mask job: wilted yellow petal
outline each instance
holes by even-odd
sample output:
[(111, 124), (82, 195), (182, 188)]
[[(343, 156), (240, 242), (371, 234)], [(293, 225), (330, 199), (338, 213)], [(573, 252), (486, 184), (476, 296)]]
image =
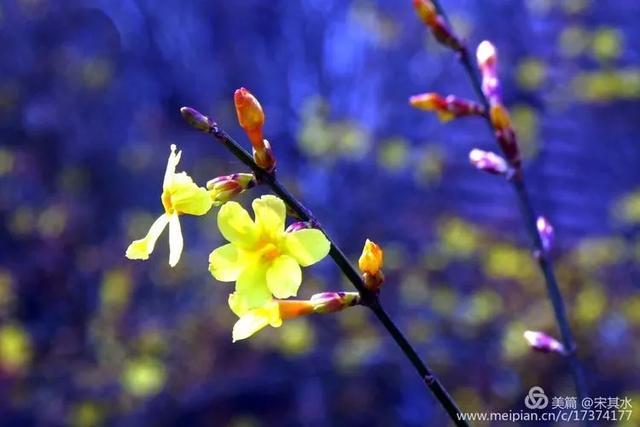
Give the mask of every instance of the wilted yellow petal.
[(286, 253), (295, 259), (301, 266), (305, 267), (318, 262), (328, 254), (330, 249), (330, 244), (328, 240), (320, 230), (314, 229), (304, 229), (292, 233), (288, 233), (285, 238), (285, 243)]
[(240, 274), (236, 283), (236, 291), (238, 295), (246, 301), (249, 309), (260, 307), (262, 306), (271, 299), (271, 294), (267, 286), (266, 279), (266, 265), (259, 263), (255, 263), (245, 267)]
[(169, 215), (163, 214), (151, 226), (146, 236), (142, 239), (137, 240), (131, 243), (127, 249), (125, 254), (127, 258), (132, 259), (146, 260), (153, 251), (157, 240), (159, 236), (169, 222)]
[(240, 251), (232, 244), (227, 244), (216, 249), (209, 255), (209, 270), (215, 279), (224, 282), (236, 281), (245, 265), (241, 261)]
[(171, 267), (175, 267), (180, 259), (183, 248), (183, 239), (178, 214), (170, 215), (169, 232), (169, 245), (170, 251), (169, 260), (169, 264)]
[(258, 238), (258, 232), (255, 224), (250, 217), (248, 213), (241, 205), (236, 202), (228, 202), (220, 208), (217, 219), (218, 226), (223, 236), (232, 243), (240, 247), (247, 248), (251, 248), (256, 242)]
[(266, 233), (272, 235), (275, 233), (281, 233), (284, 229), (286, 213), (286, 207), (283, 201), (279, 198), (272, 195), (264, 195), (259, 199), (255, 199), (252, 204), (256, 219), (257, 226)]
[(266, 273), (267, 286), (271, 292), (276, 298), (285, 299), (296, 295), (302, 280), (302, 276), (300, 267), (297, 261), (289, 255), (281, 255), (273, 261)]
[(181, 155), (181, 151), (176, 153), (176, 147), (174, 143), (170, 147), (171, 152), (168, 161), (165, 173), (163, 184), (163, 189), (167, 189), (172, 183), (176, 168), (180, 160)]

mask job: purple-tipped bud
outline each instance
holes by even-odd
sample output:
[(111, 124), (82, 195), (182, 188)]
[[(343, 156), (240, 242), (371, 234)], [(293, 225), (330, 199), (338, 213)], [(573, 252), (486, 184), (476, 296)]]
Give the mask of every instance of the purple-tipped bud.
[(292, 233), (300, 230), (314, 228), (312, 224), (310, 222), (306, 221), (300, 221), (293, 223), (290, 226), (289, 225), (285, 231), (287, 233)]
[(545, 217), (541, 216), (537, 218), (536, 224), (537, 228), (542, 244), (543, 248), (545, 252), (549, 252), (551, 250), (554, 238), (554, 231), (553, 227), (549, 221)]
[(562, 355), (566, 354), (566, 350), (562, 343), (550, 336), (542, 332), (536, 331), (526, 330), (523, 335), (533, 350), (546, 353), (554, 352)]
[(236, 173), (231, 175), (219, 176), (207, 182), (206, 187), (209, 190), (214, 206), (220, 206), (244, 191), (255, 186), (256, 182), (254, 175), (249, 173)]
[(508, 171), (509, 168), (507, 162), (500, 156), (492, 152), (485, 151), (478, 149), (473, 149), (469, 154), (469, 161), (478, 169), (492, 174), (501, 175), (505, 175)]
[(181, 114), (186, 121), (190, 125), (194, 128), (200, 131), (207, 133), (209, 132), (214, 124), (212, 120), (198, 111), (190, 107), (182, 107), (180, 110)]
[(356, 305), (360, 303), (360, 296), (358, 292), (322, 292), (324, 293), (314, 294), (309, 300), (313, 305), (313, 309), (315, 313), (320, 313), (322, 314), (340, 311), (348, 307)]

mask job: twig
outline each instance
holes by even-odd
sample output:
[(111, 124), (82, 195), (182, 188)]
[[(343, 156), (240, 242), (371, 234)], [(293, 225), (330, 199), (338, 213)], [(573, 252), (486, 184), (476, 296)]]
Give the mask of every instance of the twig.
[[(567, 350), (567, 358), (579, 402), (587, 395), (586, 383), (581, 365), (575, 354), (575, 346), (565, 309), (565, 305), (554, 272), (552, 260), (548, 256), (544, 248), (536, 226), (536, 215), (528, 193), (523, 174), (520, 170), (510, 181), (516, 193), (521, 212), (529, 235), (532, 241), (537, 260), (544, 277), (549, 298), (551, 301), (563, 344)], [(471, 61), (467, 48), (465, 47), (459, 54), (460, 61), (471, 82), (473, 89), (486, 111), (490, 110), (489, 102), (482, 90), (480, 79)], [(438, 0), (431, 0), (440, 15), (446, 20), (446, 14)], [(491, 133), (495, 135), (493, 126), (488, 114), (483, 116), (490, 127)]]
[[(358, 291), (361, 297), (362, 305), (369, 307), (388, 332), (448, 414), (456, 426), (470, 426), (467, 422), (461, 419), (462, 413), (453, 399), (442, 384), (420, 358), (412, 346), (388, 315), (382, 306), (377, 294), (367, 289), (360, 274), (350, 262), (342, 251), (330, 237), (310, 211), (294, 196), (283, 185), (276, 177), (275, 172), (268, 172), (260, 168), (249, 153), (215, 123), (208, 119), (208, 129), (201, 126), (194, 126), (197, 128), (208, 133), (230, 150), (232, 154), (253, 171), (259, 183), (269, 186), (301, 220), (311, 222), (324, 233), (331, 245), (329, 254), (336, 264)], [(189, 120), (183, 108), (183, 115)]]

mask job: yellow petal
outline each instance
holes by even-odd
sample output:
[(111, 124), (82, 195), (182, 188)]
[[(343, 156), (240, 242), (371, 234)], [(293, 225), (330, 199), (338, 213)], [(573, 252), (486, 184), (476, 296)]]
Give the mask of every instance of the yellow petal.
[(183, 239), (178, 214), (170, 215), (169, 230), (169, 245), (170, 251), (169, 260), (169, 264), (171, 267), (175, 267), (180, 259), (183, 248)]
[(316, 229), (305, 229), (286, 234), (285, 239), (285, 246), (287, 254), (294, 258), (301, 266), (305, 267), (316, 263), (325, 257), (329, 253), (330, 247), (329, 241), (321, 231)]
[[(184, 172), (176, 175), (181, 177), (178, 181), (173, 183), (169, 188), (171, 195), (171, 204), (177, 212), (192, 215), (203, 215), (207, 213), (212, 206), (212, 201), (209, 192), (203, 187), (198, 187)], [(188, 180), (184, 179), (185, 176)]]
[(272, 235), (277, 233), (281, 233), (284, 229), (286, 213), (286, 207), (283, 201), (277, 197), (272, 195), (264, 195), (259, 199), (255, 199), (252, 204), (256, 219), (256, 224), (265, 232)]
[(241, 255), (238, 249), (232, 244), (227, 244), (216, 249), (209, 255), (209, 270), (215, 279), (224, 282), (229, 282), (237, 280), (244, 266), (240, 261)]
[(237, 292), (234, 292), (229, 295), (228, 300), (228, 304), (233, 313), (237, 316), (240, 317), (245, 314), (249, 311), (249, 307), (247, 303)]
[[(240, 319), (236, 323), (233, 328), (233, 342), (247, 338), (259, 331), (268, 325), (275, 327), (281, 326), (282, 322), (280, 315), (278, 303), (274, 300), (270, 300), (262, 306), (258, 308), (250, 310), (246, 310), (246, 306), (239, 309), (241, 314), (239, 315)], [(232, 294), (229, 299), (229, 304), (232, 310), (238, 314), (238, 305), (243, 305), (244, 303), (236, 294)]]
[(218, 226), (222, 234), (227, 240), (236, 245), (243, 248), (251, 248), (257, 241), (258, 237), (258, 233), (256, 225), (251, 219), (247, 211), (241, 205), (236, 202), (228, 202), (220, 208), (217, 219)]
[(126, 257), (130, 259), (137, 259), (146, 260), (153, 251), (157, 240), (159, 236), (169, 222), (169, 218), (167, 214), (163, 214), (153, 223), (145, 237), (135, 241), (130, 244), (126, 251)]
[(253, 263), (243, 269), (238, 278), (236, 284), (236, 291), (238, 295), (246, 301), (249, 309), (261, 307), (271, 299), (271, 294), (267, 286), (266, 279), (266, 268), (267, 266), (261, 263)]
[(302, 280), (302, 276), (300, 267), (297, 261), (293, 258), (287, 255), (281, 255), (273, 261), (266, 273), (267, 286), (271, 292), (276, 298), (285, 299), (296, 295)]
[(177, 166), (180, 160), (181, 155), (181, 151), (176, 153), (176, 147), (174, 143), (170, 147), (171, 152), (169, 156), (164, 178), (163, 185), (163, 189), (167, 189), (171, 185), (175, 172)]

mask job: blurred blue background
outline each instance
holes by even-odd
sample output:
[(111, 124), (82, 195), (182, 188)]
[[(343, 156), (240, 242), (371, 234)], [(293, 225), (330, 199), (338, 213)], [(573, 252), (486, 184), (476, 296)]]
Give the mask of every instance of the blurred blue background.
[[(150, 262), (126, 261), (123, 251), (132, 239), (141, 237), (162, 210), (159, 194), (170, 143), (184, 150), (181, 166), (202, 184), (215, 176), (244, 171), (242, 165), (214, 141), (188, 128), (179, 115), (179, 107), (189, 104), (212, 116), (237, 139), (249, 146), (236, 121), (232, 98), (235, 88), (246, 86), (261, 100), (267, 116), (266, 133), (278, 157), (280, 177), (313, 211), (354, 261), (367, 237), (383, 245), (386, 257), (383, 302), (422, 355), (466, 411), (520, 411), (527, 390), (537, 384), (556, 397), (575, 395), (565, 366), (560, 357), (530, 352), (521, 334), (527, 328), (557, 333), (542, 279), (532, 259), (513, 193), (503, 180), (477, 172), (467, 162), (470, 148), (495, 149), (493, 139), (479, 118), (440, 124), (434, 116), (409, 108), (408, 96), (428, 90), (474, 98), (468, 81), (455, 57), (436, 43), (414, 14), (410, 1), (374, 0), (187, 1), (167, 0), (2, 0), (0, 8), (0, 424), (10, 426), (367, 426), (443, 426), (447, 416), (366, 309), (356, 308), (334, 315), (300, 319), (231, 345), (233, 318), (225, 303), (232, 286), (214, 281), (207, 271), (207, 254), (223, 242), (215, 224), (215, 210), (204, 218), (184, 217), (186, 250), (177, 269), (167, 267), (167, 237), (161, 238)], [(640, 30), (638, 1), (549, 0), (503, 1), (443, 0), (455, 29), (473, 47), (486, 38), (498, 47), (505, 100), (520, 136), (533, 203), (555, 226), (557, 238), (553, 255), (593, 397), (627, 396), (638, 406), (632, 419), (617, 425), (640, 426)], [(351, 289), (328, 259), (305, 271), (301, 297), (326, 289)], [(261, 189), (239, 198), (246, 207)]]

